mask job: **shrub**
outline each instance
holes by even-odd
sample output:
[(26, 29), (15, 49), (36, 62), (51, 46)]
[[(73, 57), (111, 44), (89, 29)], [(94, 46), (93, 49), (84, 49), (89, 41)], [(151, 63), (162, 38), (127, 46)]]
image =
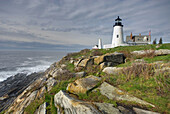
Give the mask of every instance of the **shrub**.
[(156, 44), (156, 37), (155, 40), (154, 39), (153, 44)]
[(90, 49), (84, 49), (79, 52), (80, 53), (84, 55), (88, 53), (89, 51), (90, 53)]
[(124, 68), (122, 72), (122, 74), (126, 76), (126, 81), (127, 81), (134, 78), (139, 77), (144, 77), (146, 79), (150, 78), (149, 77), (154, 75), (154, 66), (148, 65), (150, 64), (139, 63), (135, 63), (130, 67)]
[(140, 58), (142, 58), (146, 57), (151, 58), (155, 57), (155, 50), (145, 50), (145, 54), (141, 55)]
[(162, 39), (161, 37), (158, 44), (162, 44)]
[(92, 56), (100, 56), (104, 54), (99, 50), (92, 50), (91, 55)]
[(74, 77), (74, 73), (69, 72), (71, 71), (66, 70), (57, 74), (57, 77), (54, 78), (57, 80), (61, 80), (59, 81), (64, 80), (68, 80)]

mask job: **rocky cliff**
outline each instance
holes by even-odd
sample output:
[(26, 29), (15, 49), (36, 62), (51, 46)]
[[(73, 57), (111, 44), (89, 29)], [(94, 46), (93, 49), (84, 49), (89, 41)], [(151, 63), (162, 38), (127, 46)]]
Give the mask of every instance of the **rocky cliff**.
[[(69, 54), (61, 59), (60, 61), (53, 64), (43, 73), (36, 75), (31, 75), (32, 78), (27, 77), (27, 78), (20, 81), (18, 80), (15, 82), (18, 84), (11, 83), (12, 79), (9, 79), (1, 83), (0, 90), (1, 99), (0, 100), (1, 104), (0, 106), (3, 111), (0, 113), (24, 114), (30, 113), (41, 114), (61, 113), (72, 114), (122, 114), (133, 114), (168, 113), (170, 106), (168, 96), (169, 98), (168, 88), (170, 90), (168, 80), (170, 72), (170, 63), (169, 59), (170, 51), (169, 49), (154, 49), (150, 50), (150, 46), (147, 50), (135, 51), (135, 48), (133, 51), (125, 47), (124, 49), (116, 50), (112, 49), (108, 50), (83, 50), (78, 53)], [(11, 84), (9, 87), (9, 82)]]

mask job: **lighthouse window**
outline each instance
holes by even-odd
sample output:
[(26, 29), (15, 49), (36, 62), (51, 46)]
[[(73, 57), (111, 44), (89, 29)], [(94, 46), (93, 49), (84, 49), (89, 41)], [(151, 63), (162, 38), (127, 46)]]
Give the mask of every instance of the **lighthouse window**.
[(117, 39), (119, 36), (120, 35), (117, 35)]

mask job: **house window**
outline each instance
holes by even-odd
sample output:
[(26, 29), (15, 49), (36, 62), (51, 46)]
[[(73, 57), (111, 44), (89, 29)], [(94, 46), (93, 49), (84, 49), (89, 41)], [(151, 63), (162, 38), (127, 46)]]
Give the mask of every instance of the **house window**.
[(120, 35), (117, 35), (117, 39), (119, 36)]

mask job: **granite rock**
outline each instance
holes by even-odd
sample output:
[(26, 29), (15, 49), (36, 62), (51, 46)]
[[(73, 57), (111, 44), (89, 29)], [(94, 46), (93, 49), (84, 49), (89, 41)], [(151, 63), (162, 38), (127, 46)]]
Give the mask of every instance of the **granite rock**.
[(102, 72), (106, 73), (107, 74), (119, 74), (123, 69), (123, 67), (108, 67), (104, 68)]
[(113, 53), (111, 54), (107, 54), (100, 56), (96, 58), (94, 58), (94, 63), (98, 65), (104, 62), (110, 62), (119, 64), (124, 63), (125, 58), (124, 55), (125, 54), (119, 53)]
[(79, 79), (72, 83), (69, 83), (67, 87), (67, 90), (71, 93), (75, 93), (76, 94), (81, 93), (85, 93), (89, 90), (95, 87), (97, 84), (101, 79), (101, 78), (94, 76), (90, 75), (92, 76), (88, 76), (84, 78)]
[(86, 74), (86, 72), (82, 71), (83, 72), (79, 72), (75, 73), (75, 77), (80, 78), (84, 77)]
[(54, 99), (54, 103), (58, 110), (58, 114), (63, 114), (61, 113), (70, 114), (101, 114), (101, 112), (99, 111), (90, 103), (76, 99), (72, 97), (67, 93), (61, 90), (56, 94), (55, 93)]
[(113, 99), (119, 101), (126, 101), (135, 102), (135, 103), (148, 106), (148, 105), (152, 107), (156, 107), (154, 105), (140, 99), (128, 94), (128, 93), (125, 92), (109, 84), (105, 82), (104, 82), (96, 89), (99, 89), (101, 94), (104, 95), (110, 99)]
[(134, 112), (137, 114), (160, 114), (160, 113), (149, 111), (137, 108), (133, 107)]
[(46, 114), (46, 102), (43, 103), (43, 104), (39, 106), (39, 107), (35, 112), (34, 114)]
[(94, 103), (103, 114), (120, 114), (122, 113), (118, 110), (120, 109), (115, 108), (113, 104), (105, 103)]

